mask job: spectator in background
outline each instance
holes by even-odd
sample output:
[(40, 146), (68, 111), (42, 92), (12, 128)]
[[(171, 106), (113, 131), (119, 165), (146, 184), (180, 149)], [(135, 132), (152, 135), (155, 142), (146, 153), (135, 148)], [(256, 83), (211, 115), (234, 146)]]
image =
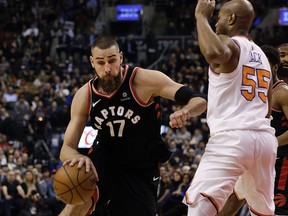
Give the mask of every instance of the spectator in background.
[(42, 174), (43, 174), (42, 178), (39, 182), (39, 190), (40, 194), (44, 201), (49, 207), (49, 209), (51, 209), (53, 213), (53, 215), (59, 215), (60, 212), (63, 207), (63, 204), (59, 201), (57, 200), (56, 195), (54, 191), (53, 184), (53, 178), (50, 170), (46, 168), (44, 168)]
[(23, 208), (22, 208), (20, 213), (19, 216), (56, 216), (52, 214), (52, 212), (45, 203), (38, 192), (36, 190), (32, 190), (30, 196), (25, 199), (25, 202)]
[(39, 30), (36, 24), (34, 23), (32, 23), (30, 27), (23, 31), (25, 32), (22, 33), (23, 37), (27, 37), (31, 36), (34, 37), (38, 37), (39, 35)]
[(185, 195), (185, 193), (189, 186), (191, 181), (190, 175), (188, 173), (184, 173), (183, 175), (182, 173), (182, 181), (179, 185), (177, 189), (173, 192), (171, 197), (169, 198), (171, 199), (168, 198), (166, 205), (169, 205), (169, 209), (161, 214), (161, 216), (182, 216), (186, 214), (187, 212), (186, 206), (182, 203), (182, 200)]
[(23, 182), (21, 183), (21, 187), (23, 188), (25, 195), (26, 198), (29, 198), (31, 195), (32, 191), (40, 192), (39, 191), (38, 187), (39, 189), (38, 181), (37, 181), (35, 176), (34, 176), (33, 172), (28, 170), (24, 173), (23, 174)]
[(148, 66), (154, 62), (157, 59), (158, 55), (158, 44), (156, 38), (155, 32), (153, 30), (149, 30), (146, 35), (144, 40), (142, 44), (145, 44), (146, 46), (146, 54), (147, 60), (146, 65)]
[(14, 157), (13, 154), (9, 154), (7, 157), (7, 165), (9, 170), (14, 170), (16, 167), (16, 165), (14, 161)]
[(162, 174), (161, 172), (161, 177), (159, 185), (158, 195), (157, 204), (157, 212), (161, 215), (163, 211), (163, 205), (165, 204), (166, 200), (169, 196), (170, 192), (169, 187), (170, 189), (171, 180), (169, 175), (165, 172), (163, 172)]
[[(178, 207), (178, 205), (181, 205), (185, 213), (186, 207), (185, 209), (185, 205), (182, 204), (182, 200), (185, 193), (183, 190), (187, 189), (187, 183), (184, 184), (183, 182), (183, 178), (182, 173), (178, 171), (174, 171), (172, 175), (172, 177), (169, 189), (169, 194), (165, 200), (163, 206), (161, 215), (170, 216), (181, 216), (183, 215), (183, 211), (180, 211)], [(185, 180), (186, 182), (186, 177)]]
[[(19, 182), (14, 178), (16, 178), (15, 173), (13, 170), (9, 170), (7, 175), (7, 179), (2, 182), (2, 195), (3, 193), (4, 202), (3, 207), (4, 207), (3, 211), (5, 216), (11, 216), (18, 215), (18, 214), (20, 210), (23, 206), (25, 195), (25, 193)], [(13, 208), (13, 213), (12, 210), (12, 206)]]
[(190, 131), (188, 131), (186, 126), (185, 126), (181, 127), (181, 128), (177, 130), (176, 135), (176, 139), (177, 143), (182, 144), (186, 141), (184, 140), (191, 140), (191, 138), (192, 136)]
[(183, 165), (191, 166), (194, 163), (196, 154), (195, 149), (191, 147), (190, 146), (185, 154), (184, 153), (181, 159)]
[(3, 147), (0, 146), (0, 168), (2, 165), (6, 165), (7, 163), (7, 158), (4, 151)]
[(11, 86), (8, 86), (7, 91), (3, 93), (3, 98), (6, 104), (6, 108), (9, 110), (13, 110), (14, 109), (14, 105), (17, 101), (18, 100), (18, 96), (13, 87), (13, 86), (9, 85)]
[(132, 35), (131, 34), (127, 36), (124, 41), (122, 45), (121, 43), (121, 47), (123, 51), (125, 57), (124, 58), (124, 63), (130, 64), (134, 64), (138, 62), (138, 54), (137, 45)]
[(20, 157), (16, 159), (16, 169), (20, 171), (21, 174), (25, 173), (26, 169), (27, 168), (23, 165), (23, 161), (22, 157)]

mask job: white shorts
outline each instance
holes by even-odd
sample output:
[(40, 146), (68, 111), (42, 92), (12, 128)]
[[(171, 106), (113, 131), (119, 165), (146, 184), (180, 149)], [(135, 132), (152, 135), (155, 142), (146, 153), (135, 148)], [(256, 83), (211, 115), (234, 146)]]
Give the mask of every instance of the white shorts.
[(276, 158), (277, 146), (278, 144), (275, 136), (265, 131), (239, 130), (227, 131), (216, 134), (210, 138), (195, 175), (183, 201), (188, 207), (188, 215), (193, 215), (193, 209), (197, 209), (197, 202), (206, 198), (208, 198), (211, 202), (210, 208), (215, 208), (218, 213), (223, 207), (226, 201), (233, 191), (236, 182), (241, 175), (242, 177), (243, 191), (245, 199), (253, 212), (264, 215), (274, 215), (275, 208), (273, 199), (274, 195), (274, 187), (275, 171), (274, 167)]

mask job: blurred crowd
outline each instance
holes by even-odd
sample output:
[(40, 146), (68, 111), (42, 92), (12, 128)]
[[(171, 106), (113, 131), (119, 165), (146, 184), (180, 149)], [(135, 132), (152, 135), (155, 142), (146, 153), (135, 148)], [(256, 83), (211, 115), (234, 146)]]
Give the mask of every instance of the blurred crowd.
[[(89, 44), (98, 36), (94, 23), (101, 9), (101, 2), (96, 0), (46, 0), (42, 1), (30, 0), (25, 1), (13, 0), (0, 0), (0, 176), (0, 215), (58, 215), (64, 205), (57, 199), (53, 190), (53, 175), (61, 164), (58, 157), (66, 127), (70, 119), (70, 107), (75, 91), (95, 75), (90, 65), (89, 58)], [(180, 203), (189, 184), (193, 177), (205, 148), (209, 135), (209, 129), (206, 123), (205, 115), (193, 119), (183, 128), (175, 130), (168, 127), (169, 114), (180, 107), (170, 101), (161, 99), (163, 126), (162, 137), (168, 144), (173, 153), (169, 162), (160, 166), (161, 176), (161, 181), (158, 192), (158, 211), (161, 216), (182, 216), (185, 212), (185, 207)], [(171, 0), (165, 9), (168, 18), (167, 35), (191, 35), (191, 44), (187, 47), (183, 48), (176, 46), (168, 52), (160, 63), (158, 68), (178, 82), (185, 84), (198, 91), (207, 93), (207, 65), (199, 50), (195, 34), (193, 30), (194, 21), (193, 14), (195, 2)], [(254, 40), (260, 44), (267, 44), (276, 45), (286, 39), (283, 28), (275, 26), (274, 32), (268, 34), (265, 29), (258, 29)], [(129, 44), (131, 39), (127, 37), (121, 45), (126, 56), (126, 62), (137, 62), (135, 55), (138, 46), (134, 45), (132, 50)], [(264, 7), (262, 1), (255, 1), (257, 16), (261, 17), (265, 15), (268, 5)], [(284, 6), (282, 1), (268, 1), (271, 7)], [(156, 40), (157, 35), (153, 35), (152, 40)], [(150, 60), (156, 60), (154, 56)]]

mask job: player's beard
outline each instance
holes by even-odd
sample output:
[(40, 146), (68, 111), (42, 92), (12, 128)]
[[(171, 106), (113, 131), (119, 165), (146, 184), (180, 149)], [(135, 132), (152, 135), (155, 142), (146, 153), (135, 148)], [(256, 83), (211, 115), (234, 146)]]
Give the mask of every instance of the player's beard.
[(122, 81), (121, 67), (120, 65), (117, 75), (115, 77), (109, 74), (105, 74), (103, 78), (98, 77), (99, 79), (99, 83), (105, 93), (110, 94), (116, 90), (118, 88)]

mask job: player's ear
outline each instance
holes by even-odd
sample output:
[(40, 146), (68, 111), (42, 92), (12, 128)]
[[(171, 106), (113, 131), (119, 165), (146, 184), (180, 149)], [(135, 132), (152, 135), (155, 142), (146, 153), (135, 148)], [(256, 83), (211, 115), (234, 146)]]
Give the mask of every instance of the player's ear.
[(93, 58), (94, 57), (90, 56), (90, 62), (92, 67), (94, 68), (94, 63)]
[(123, 53), (124, 52), (120, 51), (120, 61), (121, 65), (123, 61)]
[(279, 64), (276, 64), (275, 67), (275, 71), (277, 71), (279, 67)]
[(233, 13), (229, 15), (229, 17), (228, 21), (229, 25), (233, 25), (235, 23), (236, 19), (236, 15)]

